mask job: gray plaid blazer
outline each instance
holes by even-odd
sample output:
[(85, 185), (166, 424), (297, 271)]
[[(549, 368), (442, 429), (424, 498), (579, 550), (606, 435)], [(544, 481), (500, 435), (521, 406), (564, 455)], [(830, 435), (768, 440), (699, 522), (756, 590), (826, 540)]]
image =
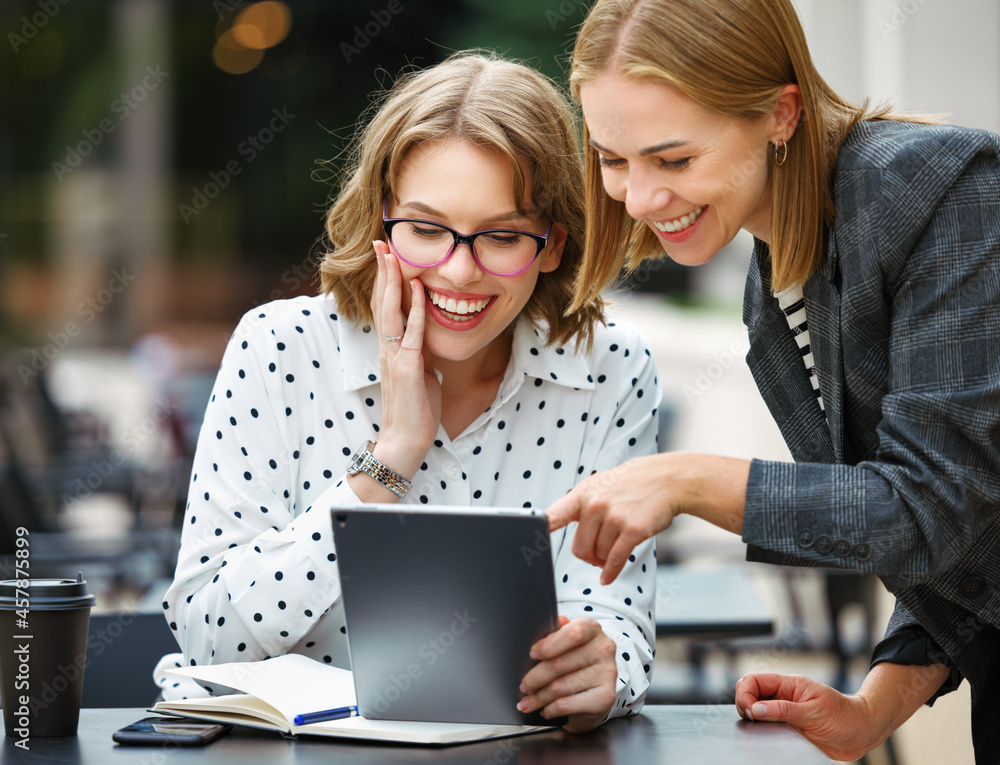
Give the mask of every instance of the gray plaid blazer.
[(826, 263), (804, 284), (806, 313), (826, 416), (820, 411), (794, 339), (772, 293), (767, 244), (757, 241), (745, 288), (744, 319), (751, 339), (747, 362), (796, 462), (752, 462), (743, 529), (750, 559), (790, 565), (848, 568), (877, 574), (898, 600), (886, 635), (919, 623), (972, 684), (972, 725), (978, 763), (1000, 763), (1000, 470), (1000, 137), (984, 131), (884, 121), (860, 123), (849, 135), (839, 154), (834, 183), (837, 216), (828, 238)]

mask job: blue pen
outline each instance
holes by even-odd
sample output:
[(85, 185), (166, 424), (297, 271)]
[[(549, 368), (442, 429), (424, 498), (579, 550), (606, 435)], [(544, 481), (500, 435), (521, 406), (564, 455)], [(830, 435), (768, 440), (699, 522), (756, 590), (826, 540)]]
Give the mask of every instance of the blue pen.
[(323, 722), (357, 716), (358, 712), (357, 706), (348, 706), (298, 715), (294, 717), (293, 721), (296, 726), (319, 722)]

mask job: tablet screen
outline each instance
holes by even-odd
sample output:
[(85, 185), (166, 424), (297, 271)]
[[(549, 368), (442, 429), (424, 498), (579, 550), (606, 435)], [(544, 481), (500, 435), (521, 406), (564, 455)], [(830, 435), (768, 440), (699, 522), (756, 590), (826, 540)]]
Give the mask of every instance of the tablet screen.
[(529, 656), (531, 644), (558, 627), (557, 610), (548, 522), (543, 511), (533, 509), (391, 505), (369, 505), (331, 510), (347, 627), (348, 640), (360, 715), (375, 719), (534, 725), (559, 724), (535, 714), (526, 715), (516, 710), (521, 679), (534, 663)]

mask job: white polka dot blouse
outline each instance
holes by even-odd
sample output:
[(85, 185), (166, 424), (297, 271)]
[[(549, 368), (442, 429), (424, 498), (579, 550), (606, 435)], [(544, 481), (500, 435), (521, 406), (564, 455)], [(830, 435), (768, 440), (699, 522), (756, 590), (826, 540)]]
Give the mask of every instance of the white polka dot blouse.
[[(358, 503), (345, 478), (347, 465), (360, 443), (378, 438), (381, 409), (377, 337), (339, 317), (332, 298), (323, 296), (275, 301), (246, 313), (229, 341), (209, 402), (197, 444), (176, 574), (162, 606), (183, 653), (164, 657), (154, 675), (166, 699), (192, 694), (191, 686), (179, 686), (161, 670), (168, 665), (253, 661), (294, 651), (342, 667), (350, 667), (329, 508), (334, 503)], [(590, 355), (544, 344), (545, 330), (522, 318), (515, 327), (511, 358), (495, 400), (457, 439), (440, 430), (412, 484), (407, 503), (545, 508), (589, 474), (656, 451), (660, 386), (646, 339), (628, 322), (613, 320), (597, 329)], [(571, 555), (574, 524), (553, 534), (552, 547), (560, 614), (596, 619), (617, 645), (618, 687), (612, 717), (637, 712), (648, 690), (654, 649), (655, 550), (652, 539), (639, 545), (620, 576), (610, 586), (599, 585), (599, 570)]]

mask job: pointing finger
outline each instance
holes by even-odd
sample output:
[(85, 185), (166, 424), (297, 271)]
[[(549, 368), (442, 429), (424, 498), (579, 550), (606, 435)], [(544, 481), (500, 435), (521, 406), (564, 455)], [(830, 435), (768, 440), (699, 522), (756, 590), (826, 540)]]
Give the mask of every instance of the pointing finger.
[(550, 505), (546, 512), (549, 524), (549, 528), (550, 532), (560, 529), (572, 522), (579, 520), (580, 508), (580, 504), (574, 492), (570, 492)]

